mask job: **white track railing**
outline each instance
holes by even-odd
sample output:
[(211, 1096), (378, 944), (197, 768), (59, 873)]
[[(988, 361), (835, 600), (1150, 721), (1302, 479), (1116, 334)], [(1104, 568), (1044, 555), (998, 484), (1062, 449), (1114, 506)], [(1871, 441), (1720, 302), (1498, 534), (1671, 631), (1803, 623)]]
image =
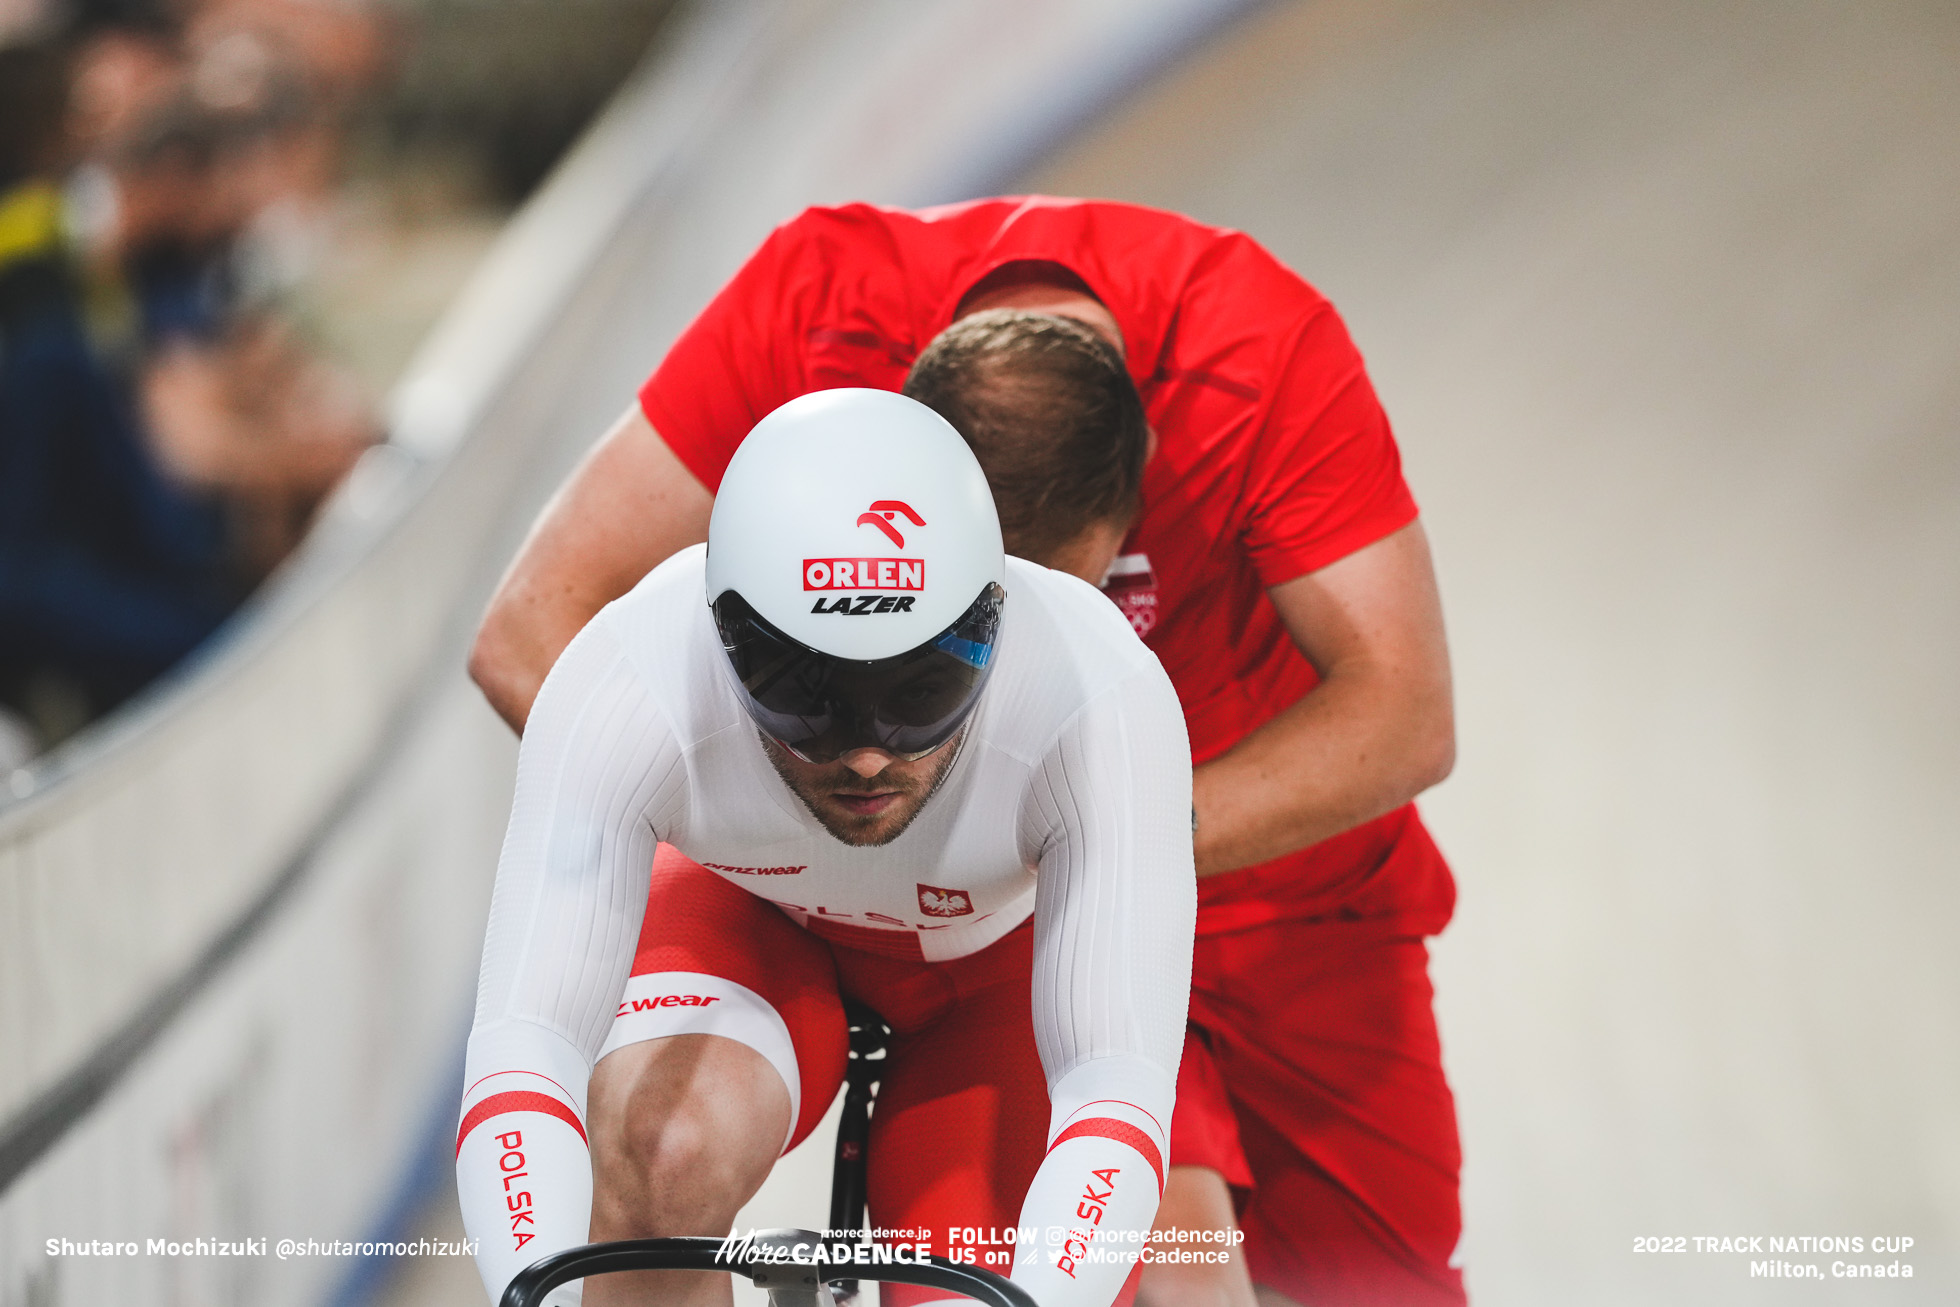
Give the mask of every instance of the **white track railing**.
[[(460, 661), (480, 606), (532, 513), (583, 446), (622, 409), (667, 341), (773, 224), (809, 203), (862, 198), (905, 204), (952, 199), (1001, 186), (1069, 130), (1248, 6), (1240, 0), (952, 0), (932, 5), (760, 0), (699, 5), (508, 230), (397, 392), (390, 444), (367, 455), (299, 556), (210, 649), (132, 708), (0, 788), (0, 1304), (297, 1303), (358, 1296), (360, 1263), (338, 1253), (278, 1257), (279, 1239), (354, 1240), (388, 1228), (411, 1164), (446, 1118), (514, 756), (514, 744), (464, 681)], [(223, 1258), (149, 1251), (197, 1240), (269, 1239), (267, 1254)], [(49, 1255), (47, 1241), (135, 1243), (135, 1255)]]

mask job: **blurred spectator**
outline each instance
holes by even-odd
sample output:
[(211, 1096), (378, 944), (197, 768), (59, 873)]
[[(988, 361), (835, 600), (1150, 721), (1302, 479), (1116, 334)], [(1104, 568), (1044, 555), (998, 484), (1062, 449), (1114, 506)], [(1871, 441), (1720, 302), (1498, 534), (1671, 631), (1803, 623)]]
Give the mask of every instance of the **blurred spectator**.
[[(235, 565), (245, 581), (259, 580), (296, 545), (318, 503), (378, 433), (369, 406), (353, 382), (305, 349), (277, 309), (274, 286), (253, 283), (239, 242), (274, 205), (312, 199), (301, 188), (317, 181), (306, 168), (296, 183), (291, 147), (307, 144), (320, 125), (300, 78), (270, 62), (212, 80), (194, 63), (176, 92), (148, 110), (126, 138), (108, 147), (90, 186), (99, 192), (90, 243), (96, 262), (126, 275), (141, 335), (138, 389), (157, 456), (179, 483), (213, 496), (227, 507)], [(208, 86), (215, 80), (225, 91), (214, 104)]]
[(333, 190), (348, 108), (382, 65), (382, 32), (363, 7), (306, 0), (219, 0), (180, 4), (95, 0), (70, 44), (43, 37), (0, 50), (0, 699), (18, 718), (0, 720), (0, 756), (17, 753), (21, 716), (49, 743), (132, 693), (208, 636), (246, 589), (270, 571), (300, 539), (315, 508), (378, 431), (367, 400), (353, 384), (307, 349), (280, 306), (281, 291), (306, 272), (292, 252)]
[[(188, 24), (188, 38), (206, 79), (228, 79), (237, 86), (239, 69), (271, 63), (302, 71), (308, 91), (322, 107), (322, 118), (338, 119), (362, 91), (376, 84), (388, 60), (390, 37), (373, 8), (350, 0), (204, 0)], [(207, 97), (220, 104), (224, 98), (206, 89)]]
[(225, 586), (220, 521), (161, 476), (142, 439), (127, 392), (103, 365), (85, 330), (81, 291), (64, 241), (59, 177), (67, 154), (65, 119), (70, 49), (45, 41), (0, 50), (0, 698), (27, 718), (44, 738), (63, 735), (92, 713), (117, 703), (195, 646), (222, 620), (233, 598)]
[[(485, 200), (514, 201), (528, 191), (638, 58), (669, 0), (513, 0), (490, 6), (459, 0), (381, 7), (373, 0), (0, 0), (0, 775), (17, 760), (26, 734), (43, 748), (131, 694), (201, 641), (300, 540), (319, 503), (378, 431), (366, 389), (326, 361), (314, 340), (334, 340), (378, 389), (387, 382), (495, 223)], [(356, 129), (370, 186), (350, 200), (342, 167)], [(363, 277), (387, 307), (377, 327), (361, 297)]]
[(183, 74), (183, 60), (179, 31), (171, 9), (161, 3), (105, 5), (99, 2), (85, 7), (72, 66), (68, 118), (71, 147), (78, 158), (94, 157), (107, 142), (122, 137), (144, 110), (162, 100)]

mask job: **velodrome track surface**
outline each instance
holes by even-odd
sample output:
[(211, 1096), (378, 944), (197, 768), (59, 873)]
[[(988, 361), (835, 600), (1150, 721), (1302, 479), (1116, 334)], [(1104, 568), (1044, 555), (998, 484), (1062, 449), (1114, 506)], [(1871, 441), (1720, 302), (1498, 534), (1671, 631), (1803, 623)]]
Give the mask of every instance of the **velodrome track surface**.
[[(1937, 3), (1430, 3), (1425, 0), (1322, 0), (1261, 15), (1030, 175), (1029, 188), (1133, 198), (1253, 232), (1342, 307), (1393, 418), (1438, 557), (1459, 685), (1458, 773), (1422, 804), (1462, 883), (1458, 919), (1433, 949), (1443, 1033), (1464, 1127), (1467, 1279), (1484, 1304), (1951, 1303), (1960, 1287), (1960, 971), (1951, 942), (1960, 896), (1960, 682), (1960, 10)], [(1751, 1283), (1747, 1256), (1633, 1253), (1635, 1236), (1911, 1235), (1912, 1282)]]
[[(148, 940), (195, 913), (228, 922), (235, 899), (169, 897), (145, 912), (139, 888), (188, 846), (224, 887), (295, 872), (277, 915), (83, 1122), (0, 1198), (0, 1301), (298, 1302), (350, 1291), (328, 1267), (43, 1266), (32, 1253), (45, 1234), (186, 1236), (270, 1211), (269, 1233), (343, 1237), (374, 1229), (374, 1171), (402, 1157), (428, 1097), (444, 1098), (509, 749), (452, 669), (461, 629), (542, 488), (611, 413), (663, 340), (773, 221), (812, 199), (931, 200), (1009, 184), (1159, 203), (1254, 232), (1342, 306), (1392, 413), (1439, 558), (1459, 678), (1461, 764), (1425, 807), (1464, 887), (1457, 921), (1435, 948), (1439, 1007), (1467, 1145), (1465, 1265), (1484, 1303), (1951, 1302), (1960, 1225), (1960, 994), (1946, 928), (1959, 897), (1944, 816), (1960, 786), (1960, 567), (1960, 309), (1960, 15), (1935, 3), (1432, 3), (1344, 0), (1272, 7), (1235, 27), (1032, 170), (1008, 166), (1076, 111), (1035, 103), (1069, 80), (1067, 58), (1033, 79), (961, 78), (964, 66), (1027, 56), (986, 5), (943, 22), (817, 2), (727, 6), (570, 170), (660, 155), (630, 196), (553, 186), (398, 406), (403, 468), (381, 465), (340, 508), (349, 521), (430, 485), (363, 562), (315, 566), (321, 599), (270, 606), (290, 636), (183, 690), (194, 704), (66, 790), (121, 800), (114, 774), (160, 770), (171, 730), (208, 750), (174, 770), (208, 778), (237, 740), (225, 787), (251, 799), (250, 841), (216, 825), (186, 786), (144, 797), (146, 824), (69, 823), (60, 788), (0, 816), (0, 903), (18, 920), (69, 922), (59, 891), (86, 867), (85, 931), (36, 935), (107, 961), (71, 986), (47, 943), (0, 953), (1, 1126), (191, 947), (152, 960)], [(1907, 1236), (1916, 1277), (1883, 1285), (1752, 1283), (1746, 1256), (1633, 1253), (1637, 1236)], [(820, 1219), (824, 1157), (806, 1145), (752, 1209), (758, 1223)], [(541, 301), (508, 276), (518, 257), (590, 261)], [(405, 736), (364, 788), (327, 802), (391, 720)], [(971, 106), (1006, 89), (1041, 111), (976, 134)], [(388, 692), (360, 694), (332, 671), (390, 655)], [(336, 654), (295, 713), (296, 647)], [(462, 597), (432, 618), (401, 602), (440, 582)], [(1067, 8), (1088, 39), (1117, 5)], [(914, 24), (870, 60), (871, 24)], [(530, 338), (488, 330), (501, 316), (545, 323)], [(164, 1203), (181, 1223), (141, 1226)]]

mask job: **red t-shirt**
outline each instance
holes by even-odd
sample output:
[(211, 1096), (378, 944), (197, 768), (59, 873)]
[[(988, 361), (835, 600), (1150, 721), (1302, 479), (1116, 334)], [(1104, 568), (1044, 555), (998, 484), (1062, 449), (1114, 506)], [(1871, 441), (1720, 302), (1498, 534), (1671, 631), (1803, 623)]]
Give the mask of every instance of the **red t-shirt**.
[[(1165, 666), (1184, 704), (1195, 761), (1212, 759), (1317, 684), (1316, 673), (1285, 632), (1265, 588), (1327, 566), (1416, 518), (1390, 429), (1347, 331), (1329, 302), (1247, 236), (1165, 212), (1107, 202), (1028, 197), (985, 200), (913, 212), (858, 205), (811, 209), (777, 229), (677, 340), (639, 394), (647, 420), (704, 485), (715, 489), (737, 445), (755, 423), (784, 402), (811, 391), (856, 385), (898, 391), (915, 356), (949, 323), (962, 296), (991, 271), (1015, 260), (1046, 260), (1072, 269), (1114, 314), (1159, 447), (1145, 471), (1142, 512), (1107, 587)], [(1303, 851), (1199, 883), (1201, 934), (1302, 917), (1393, 918), (1398, 928), (1434, 932), (1447, 920), (1455, 892), (1446, 866), (1409, 806)]]

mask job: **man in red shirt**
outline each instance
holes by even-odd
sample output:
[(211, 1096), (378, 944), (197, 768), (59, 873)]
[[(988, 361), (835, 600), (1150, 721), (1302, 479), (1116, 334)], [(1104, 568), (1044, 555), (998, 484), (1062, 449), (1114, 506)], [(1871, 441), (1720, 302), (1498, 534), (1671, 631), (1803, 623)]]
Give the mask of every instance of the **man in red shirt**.
[[(703, 538), (713, 489), (740, 439), (763, 416), (796, 395), (840, 385), (900, 389), (914, 360), (950, 323), (993, 308), (1076, 317), (1121, 349), (1157, 437), (1135, 526), (1052, 542), (1041, 561), (1102, 582), (1168, 670), (1185, 709), (1194, 756), (1194, 828), (1200, 899), (1191, 1016), (1160, 1227), (1227, 1225), (1237, 1198), (1251, 1280), (1272, 1297), (1307, 1303), (1459, 1303), (1456, 1129), (1432, 1016), (1423, 939), (1449, 920), (1454, 882), (1408, 801), (1449, 772), (1454, 750), (1448, 660), (1427, 547), (1387, 423), (1344, 326), (1326, 300), (1246, 236), (1136, 206), (1035, 197), (987, 200), (911, 213), (862, 205), (810, 210), (777, 230), (678, 339), (625, 415), (550, 505), (493, 601), (470, 666), (495, 706), (518, 729), (552, 660), (589, 617), (672, 551)], [(1250, 1285), (1164, 1263), (1144, 1274), (1144, 1302), (1249, 1299)]]

